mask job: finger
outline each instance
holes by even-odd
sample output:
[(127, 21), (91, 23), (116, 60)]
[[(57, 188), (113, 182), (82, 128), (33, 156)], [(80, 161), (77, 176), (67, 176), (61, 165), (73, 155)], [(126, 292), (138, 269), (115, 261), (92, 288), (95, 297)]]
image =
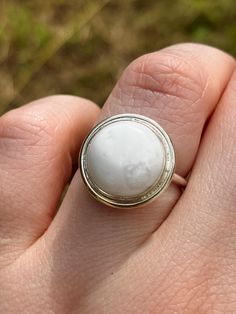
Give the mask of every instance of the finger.
[[(195, 158), (204, 125), (219, 99), (231, 75), (234, 65), (233, 59), (227, 55), (213, 48), (197, 45), (187, 45), (174, 46), (138, 59), (127, 68), (104, 107), (101, 118), (124, 112), (132, 112), (146, 115), (158, 121), (170, 135), (174, 143), (177, 156), (177, 173), (187, 174), (192, 165)], [(128, 210), (113, 210), (96, 202), (86, 192), (80, 176), (77, 172), (60, 209), (45, 237), (51, 251), (50, 253), (55, 260), (55, 273), (59, 276), (56, 280), (60, 280), (61, 267), (76, 268), (80, 274), (86, 274), (86, 284), (100, 278), (116, 267), (147, 238), (155, 230), (172, 208), (179, 196), (179, 192), (173, 185), (157, 200), (149, 206), (141, 208)], [(68, 276), (68, 283), (73, 279)], [(221, 68), (215, 65), (222, 64)], [(78, 275), (78, 280), (83, 279)]]
[(14, 255), (24, 249), (43, 233), (48, 226), (57, 208), (62, 192), (72, 173), (72, 165), (77, 158), (77, 154), (82, 140), (97, 116), (99, 111), (95, 105), (87, 100), (70, 96), (54, 96), (41, 99), (21, 108), (9, 112), (0, 118), (0, 234), (0, 252)]
[[(235, 104), (236, 94), (236, 69), (233, 74), (210, 120), (203, 137), (192, 173), (185, 192), (167, 219), (157, 231), (152, 239), (136, 254), (131, 263), (126, 263), (126, 276), (112, 280), (98, 292), (102, 295), (109, 294), (109, 287), (113, 286), (114, 291), (122, 290), (123, 281), (131, 282), (129, 292), (134, 290), (142, 283), (141, 291), (134, 295), (139, 296), (140, 304), (148, 299), (152, 305), (152, 301), (146, 293), (151, 288), (155, 293), (155, 307), (159, 313), (170, 307), (181, 312), (199, 312), (199, 308), (204, 312), (208, 312), (210, 308), (218, 312), (234, 312), (235, 308), (236, 248), (236, 230), (235, 226), (236, 218), (236, 149), (236, 108)], [(108, 301), (116, 307), (116, 299), (113, 295)], [(132, 297), (131, 304), (135, 305), (134, 296), (131, 292)], [(127, 301), (127, 293), (122, 297)], [(90, 297), (87, 302), (93, 302)], [(144, 264), (146, 267), (143, 273)], [(124, 313), (126, 308), (124, 304)]]
[[(173, 220), (178, 215), (179, 219), (185, 220), (187, 216), (191, 230), (193, 241), (200, 241), (202, 244), (207, 242), (213, 251), (218, 252), (219, 256), (228, 256), (227, 251), (231, 254), (235, 254), (236, 245), (234, 240), (236, 235), (235, 223), (236, 219), (236, 192), (235, 188), (236, 184), (236, 166), (235, 162), (236, 158), (236, 108), (235, 104), (236, 94), (236, 69), (211, 119), (205, 133), (187, 190), (182, 200), (173, 213)], [(186, 225), (186, 232), (189, 232), (189, 227)]]

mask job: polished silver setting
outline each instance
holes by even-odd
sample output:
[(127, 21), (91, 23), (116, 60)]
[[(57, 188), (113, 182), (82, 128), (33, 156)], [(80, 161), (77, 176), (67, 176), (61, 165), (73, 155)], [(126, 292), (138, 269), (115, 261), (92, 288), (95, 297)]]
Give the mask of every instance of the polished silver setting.
[[(168, 135), (158, 123), (145, 116), (134, 114), (119, 114), (121, 115), (116, 115), (102, 121), (93, 128), (83, 143), (80, 154), (80, 168), (82, 177), (88, 190), (92, 195), (94, 197), (101, 202), (114, 207), (135, 207), (149, 202), (162, 193), (168, 186), (173, 178), (175, 167), (175, 155), (172, 143)], [(159, 139), (163, 145), (165, 156), (165, 160), (161, 176), (158, 179), (152, 186), (140, 194), (130, 197), (125, 197), (117, 195), (112, 195), (107, 193), (98, 187), (90, 178), (87, 169), (87, 162), (86, 157), (88, 146), (95, 135), (109, 124), (118, 122), (119, 121), (134, 121), (142, 124), (148, 127)], [(182, 178), (182, 180), (183, 186), (185, 179)], [(179, 184), (181, 184), (180, 180)]]

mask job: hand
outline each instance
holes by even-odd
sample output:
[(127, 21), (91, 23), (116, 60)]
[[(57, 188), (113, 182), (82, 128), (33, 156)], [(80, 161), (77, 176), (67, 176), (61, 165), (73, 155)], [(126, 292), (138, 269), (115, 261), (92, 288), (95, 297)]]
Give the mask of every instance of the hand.
[[(170, 47), (137, 59), (127, 68), (111, 94), (101, 112), (96, 105), (87, 100), (70, 96), (55, 96), (42, 99), (7, 113), (0, 120), (0, 313), (93, 313), (97, 314), (194, 313), (236, 313), (236, 106), (236, 75), (234, 58), (214, 48), (192, 44), (183, 44)], [(192, 170), (187, 187), (183, 193), (173, 184), (157, 199), (149, 205), (135, 209), (113, 209), (99, 203), (87, 193), (78, 170), (72, 178), (82, 140), (96, 121), (111, 115), (125, 112), (141, 113), (159, 122), (172, 138), (177, 158), (177, 173), (186, 177)], [(70, 185), (62, 202), (61, 195), (69, 181)]]

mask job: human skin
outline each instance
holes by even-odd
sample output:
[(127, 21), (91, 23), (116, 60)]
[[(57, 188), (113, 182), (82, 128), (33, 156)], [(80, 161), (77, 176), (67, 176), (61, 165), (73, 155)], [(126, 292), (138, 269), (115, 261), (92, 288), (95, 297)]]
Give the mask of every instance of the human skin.
[[(88, 100), (70, 96), (54, 96), (41, 99), (7, 113), (0, 118), (0, 313), (93, 313), (97, 314), (196, 313), (236, 313), (236, 104), (236, 63), (232, 57), (214, 48), (195, 44), (180, 44), (143, 56), (132, 62), (124, 72), (101, 111), (97, 106)], [(125, 112), (143, 114), (157, 121), (171, 137), (176, 153), (176, 173), (189, 178), (184, 192), (172, 183), (161, 196), (148, 205), (131, 209), (113, 209), (99, 203), (90, 196), (85, 188), (78, 170), (74, 171), (81, 143), (93, 124), (108, 116)], [(69, 187), (61, 203), (61, 195), (69, 181)]]

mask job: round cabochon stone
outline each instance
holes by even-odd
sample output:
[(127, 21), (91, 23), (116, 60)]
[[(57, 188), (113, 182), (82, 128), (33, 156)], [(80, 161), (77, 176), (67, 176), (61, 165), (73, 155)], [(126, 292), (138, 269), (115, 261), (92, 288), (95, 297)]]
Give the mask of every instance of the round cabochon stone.
[(88, 146), (86, 155), (88, 176), (92, 182), (105, 192), (114, 196), (129, 197), (134, 197), (144, 192), (154, 184), (160, 177), (163, 171), (165, 160), (165, 155), (163, 145), (161, 141), (155, 133), (147, 126), (136, 121), (117, 121), (107, 125), (95, 134)]

